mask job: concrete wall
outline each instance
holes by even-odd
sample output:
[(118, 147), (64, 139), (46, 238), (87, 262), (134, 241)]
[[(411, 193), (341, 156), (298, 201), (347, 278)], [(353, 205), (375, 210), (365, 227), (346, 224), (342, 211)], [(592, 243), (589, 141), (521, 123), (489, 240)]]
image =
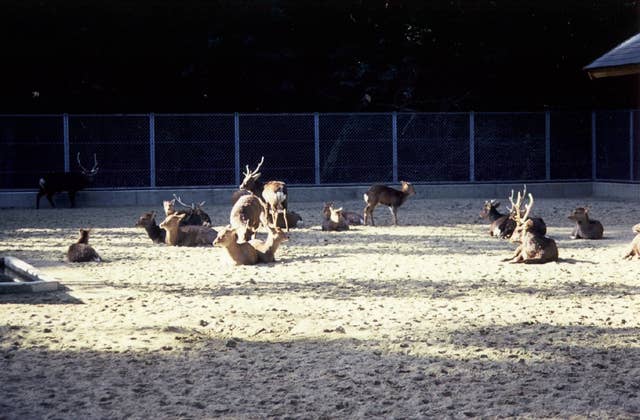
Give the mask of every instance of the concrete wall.
[[(95, 207), (151, 205), (156, 206), (166, 199), (170, 199), (174, 193), (182, 197), (185, 202), (229, 203), (233, 188), (178, 188), (155, 190), (86, 190), (78, 193), (76, 199), (78, 207)], [(640, 201), (640, 184), (631, 184), (592, 182), (555, 182), (551, 183), (527, 183), (528, 190), (538, 197), (550, 198), (589, 197), (614, 198), (636, 200)], [(522, 189), (522, 184), (503, 184), (477, 183), (475, 184), (437, 184), (415, 185), (417, 197), (424, 199), (433, 198), (469, 198), (486, 199), (507, 197), (512, 189)], [(290, 202), (310, 202), (362, 200), (362, 194), (367, 191), (368, 185), (356, 186), (319, 186), (289, 187)], [(35, 208), (36, 190), (32, 191), (0, 191), (0, 208)], [(68, 208), (69, 202), (65, 192), (55, 197), (56, 206)], [(40, 201), (41, 208), (48, 208), (49, 204), (44, 196)]]

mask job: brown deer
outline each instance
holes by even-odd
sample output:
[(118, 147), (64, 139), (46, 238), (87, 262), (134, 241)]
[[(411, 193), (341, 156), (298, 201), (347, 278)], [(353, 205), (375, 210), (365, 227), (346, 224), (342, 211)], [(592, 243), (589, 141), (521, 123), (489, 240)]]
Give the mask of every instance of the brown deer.
[[(540, 264), (558, 260), (558, 251), (557, 246), (554, 240), (545, 236), (536, 228), (533, 220), (528, 218), (534, 202), (532, 194), (528, 193), (529, 204), (525, 205), (526, 212), (524, 216), (520, 218), (520, 206), (514, 206), (514, 215), (517, 225), (512, 236), (520, 236), (520, 244), (517, 248), (514, 255), (510, 259), (504, 260), (513, 263)], [(520, 192), (518, 192), (518, 203), (521, 202)]]
[(289, 236), (279, 226), (274, 228), (269, 228), (269, 232), (266, 241), (263, 241), (259, 239), (253, 239), (248, 242), (256, 249), (259, 262), (266, 263), (275, 262), (275, 254), (281, 243), (289, 240)]
[(628, 253), (622, 258), (630, 260), (634, 258), (640, 259), (640, 223), (633, 226), (632, 231), (637, 234), (632, 241)]
[(267, 212), (271, 216), (274, 221), (274, 226), (277, 226), (279, 213), (283, 215), (287, 232), (289, 229), (286, 215), (287, 211), (287, 202), (288, 194), (286, 182), (273, 180), (265, 183), (259, 180), (261, 173), (259, 172), (260, 168), (264, 162), (264, 155), (261, 159), (255, 170), (251, 171), (248, 165), (246, 165), (246, 170), (243, 174), (244, 178), (239, 187), (240, 190), (247, 190), (264, 200), (266, 204)]
[[(290, 210), (286, 212), (286, 217), (282, 218), (278, 218), (276, 227), (283, 228), (283, 229), (288, 228), (297, 227), (298, 222), (302, 222), (303, 220), (301, 215), (296, 212)], [(267, 219), (269, 223), (273, 225), (273, 219), (271, 214), (267, 214)]]
[(584, 207), (576, 207), (568, 217), (569, 220), (574, 220), (576, 224), (570, 236), (571, 239), (602, 239), (604, 230), (602, 223), (596, 220), (589, 219), (589, 209)]
[(188, 215), (175, 213), (166, 217), (164, 221), (158, 226), (166, 231), (166, 235), (165, 240), (166, 244), (174, 246), (186, 246), (190, 247), (199, 246), (210, 246), (217, 235), (215, 230), (208, 226), (187, 225), (183, 226), (180, 225), (181, 220)]
[(248, 242), (238, 243), (238, 232), (230, 225), (221, 230), (213, 242), (214, 246), (218, 245), (224, 248), (232, 261), (237, 265), (255, 265), (258, 261), (258, 253), (254, 247)]
[[(163, 206), (165, 213), (165, 217), (174, 214), (184, 214), (187, 216), (181, 220), (181, 226), (188, 225), (194, 225), (211, 226), (211, 220), (209, 216), (202, 208), (205, 202), (205, 200), (198, 204), (192, 203), (190, 206), (182, 202), (181, 198), (173, 194), (174, 199), (170, 200), (163, 200)], [(175, 205), (176, 201), (187, 210), (176, 210)]]
[(98, 173), (99, 168), (97, 159), (94, 153), (94, 165), (90, 171), (82, 166), (80, 159), (80, 153), (77, 153), (77, 159), (78, 165), (82, 172), (55, 172), (42, 176), (39, 181), (39, 190), (37, 194), (36, 207), (39, 210), (39, 201), (44, 194), (52, 207), (55, 207), (53, 198), (56, 193), (67, 191), (71, 207), (75, 207), (75, 197), (77, 192), (89, 186), (93, 181), (94, 176)]
[(151, 240), (155, 243), (165, 243), (166, 231), (158, 226), (155, 219), (156, 211), (143, 213), (138, 220), (135, 225), (135, 227), (140, 227), (144, 228), (148, 235)]
[(493, 199), (490, 201), (485, 201), (482, 211), (480, 213), (480, 218), (487, 219), (491, 222), (489, 230), (489, 234), (492, 236), (498, 237), (502, 239), (511, 237), (516, 225), (515, 221), (510, 216), (510, 214), (502, 214), (497, 209), (500, 205), (499, 201)]
[(103, 261), (98, 254), (88, 243), (90, 229), (79, 229), (80, 236), (76, 243), (69, 246), (66, 255), (66, 260), (70, 262), (88, 262), (92, 261), (97, 262)]
[[(342, 214), (345, 219), (350, 226), (355, 225), (360, 225), (364, 224), (364, 219), (362, 215), (358, 213), (350, 211), (344, 211), (343, 209)], [(335, 202), (325, 202), (323, 210), (323, 214), (325, 218), (325, 220), (329, 218), (331, 214), (329, 208), (333, 206)]]
[[(522, 211), (523, 201), (527, 195), (527, 188), (525, 184), (522, 194), (518, 191), (517, 199), (515, 203), (513, 200), (514, 193), (513, 189), (509, 198), (511, 204), (510, 213), (510, 219), (514, 221), (514, 232), (509, 236), (510, 242), (519, 242), (521, 238), (521, 235), (516, 235), (515, 230), (518, 224), (519, 216)], [(546, 224), (542, 218), (538, 217), (528, 217), (532, 222), (530, 230), (538, 233), (543, 236), (546, 235), (547, 229)]]
[(364, 195), (364, 200), (366, 204), (364, 211), (364, 225), (367, 225), (367, 221), (370, 220), (372, 227), (374, 224), (373, 211), (378, 204), (389, 206), (392, 216), (394, 225), (397, 225), (397, 209), (411, 196), (415, 194), (414, 186), (410, 183), (405, 181), (401, 181), (401, 189), (400, 191), (381, 184), (376, 184), (370, 187), (368, 191)]
[(340, 231), (349, 230), (349, 224), (342, 214), (342, 208), (337, 209), (333, 207), (332, 203), (325, 203), (323, 210), (323, 215), (324, 219), (320, 228), (324, 231)]
[(230, 226), (237, 230), (238, 235), (242, 241), (248, 241), (255, 237), (257, 231), (261, 224), (265, 226), (269, 226), (267, 219), (266, 207), (265, 203), (253, 194), (248, 194), (240, 197), (233, 206), (230, 212)]

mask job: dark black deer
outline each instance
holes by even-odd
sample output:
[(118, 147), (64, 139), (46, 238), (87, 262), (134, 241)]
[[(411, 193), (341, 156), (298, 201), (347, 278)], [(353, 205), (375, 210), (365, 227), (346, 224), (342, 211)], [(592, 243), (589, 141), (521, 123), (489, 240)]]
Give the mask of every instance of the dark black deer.
[(69, 246), (66, 255), (66, 260), (70, 262), (89, 262), (91, 261), (98, 262), (102, 261), (101, 258), (95, 250), (88, 244), (89, 235), (90, 229), (79, 229), (80, 236), (76, 243)]
[(40, 199), (44, 194), (52, 207), (55, 207), (53, 198), (56, 193), (67, 191), (71, 207), (75, 207), (75, 197), (77, 192), (89, 186), (92, 182), (99, 169), (96, 156), (94, 153), (94, 165), (90, 171), (82, 166), (80, 159), (80, 153), (77, 154), (77, 162), (82, 172), (54, 172), (43, 176), (39, 181), (39, 190), (37, 194), (36, 207), (38, 210)]
[(405, 181), (401, 181), (402, 186), (400, 191), (381, 184), (376, 184), (370, 187), (363, 197), (366, 204), (364, 211), (364, 225), (366, 225), (369, 218), (373, 227), (374, 224), (373, 211), (378, 204), (389, 206), (392, 216), (394, 225), (397, 225), (397, 209), (411, 196), (415, 194), (414, 186), (410, 183)]
[(602, 223), (598, 221), (589, 218), (589, 209), (584, 207), (576, 207), (568, 217), (568, 219), (575, 221), (576, 224), (570, 236), (571, 239), (602, 239), (604, 230)]

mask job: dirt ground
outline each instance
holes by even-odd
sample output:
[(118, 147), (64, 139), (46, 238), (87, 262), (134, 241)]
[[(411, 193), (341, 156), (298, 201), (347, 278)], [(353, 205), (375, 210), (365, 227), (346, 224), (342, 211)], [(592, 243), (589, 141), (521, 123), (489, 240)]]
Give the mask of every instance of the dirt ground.
[[(516, 246), (488, 236), (488, 224), (478, 218), (484, 200), (431, 200), (415, 196), (399, 210), (400, 227), (389, 226), (391, 217), (386, 208), (375, 209), (377, 227), (356, 226), (346, 232), (323, 232), (319, 229), (322, 203), (290, 203), (304, 217), (304, 228), (291, 230), (291, 240), (282, 246), (273, 265), (230, 266), (221, 248), (188, 248), (154, 245), (134, 222), (148, 207), (0, 210), (0, 255), (16, 255), (60, 280), (66, 288), (56, 293), (0, 295), (0, 418), (373, 418), (557, 417), (637, 418), (640, 414), (640, 261), (621, 260), (633, 237), (631, 226), (640, 222), (638, 203), (584, 199), (537, 199), (533, 214), (543, 217), (558, 245), (561, 261), (538, 266), (504, 263)], [(569, 210), (578, 205), (590, 205), (592, 216), (605, 224), (605, 239), (596, 241), (570, 240)], [(94, 228), (90, 241), (106, 262), (77, 264), (63, 262), (63, 254), (81, 226)], [(230, 206), (205, 206), (217, 228), (227, 223)], [(336, 203), (347, 210), (362, 211), (362, 201)], [(161, 202), (152, 210), (162, 213)]]

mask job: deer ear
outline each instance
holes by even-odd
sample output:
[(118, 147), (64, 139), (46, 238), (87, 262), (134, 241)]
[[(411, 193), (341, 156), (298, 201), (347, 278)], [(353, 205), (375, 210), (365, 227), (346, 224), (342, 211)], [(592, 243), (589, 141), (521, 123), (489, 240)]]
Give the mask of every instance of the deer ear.
[(188, 215), (185, 213), (180, 213), (182, 214), (177, 214), (176, 216), (177, 218), (182, 220), (182, 219), (186, 217)]

